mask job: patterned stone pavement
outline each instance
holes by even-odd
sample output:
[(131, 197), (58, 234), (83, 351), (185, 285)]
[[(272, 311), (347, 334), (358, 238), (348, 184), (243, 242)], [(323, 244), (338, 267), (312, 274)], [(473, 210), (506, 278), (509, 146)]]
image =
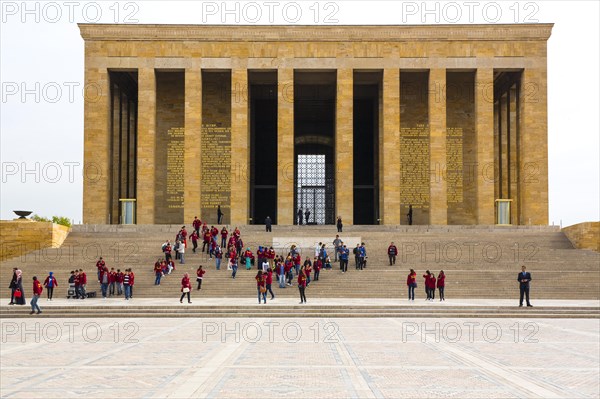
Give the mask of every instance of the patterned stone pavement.
[(206, 397), (235, 398), (400, 398), (456, 397), (461, 398), (548, 398), (599, 398), (600, 330), (599, 319), (405, 319), (367, 318), (263, 319), (230, 318), (226, 319), (33, 319), (3, 319), (0, 367), (0, 393), (2, 398), (168, 398)]

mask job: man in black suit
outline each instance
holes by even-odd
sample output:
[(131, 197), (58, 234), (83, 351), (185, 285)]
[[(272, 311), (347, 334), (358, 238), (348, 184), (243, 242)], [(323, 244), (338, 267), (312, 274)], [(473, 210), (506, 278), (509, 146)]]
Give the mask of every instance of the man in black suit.
[(527, 307), (533, 307), (530, 303), (529, 296), (529, 290), (531, 278), (531, 274), (525, 270), (527, 269), (523, 264), (522, 268), (522, 272), (518, 274), (517, 280), (520, 284), (520, 302), (519, 306), (522, 307), (523, 305), (523, 299), (525, 294), (526, 299)]
[(269, 215), (265, 219), (266, 232), (271, 232), (272, 230), (272, 221)]

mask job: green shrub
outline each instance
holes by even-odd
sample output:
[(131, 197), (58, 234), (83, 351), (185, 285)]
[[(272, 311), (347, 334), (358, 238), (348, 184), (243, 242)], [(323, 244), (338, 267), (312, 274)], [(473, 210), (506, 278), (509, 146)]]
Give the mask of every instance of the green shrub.
[(42, 217), (36, 214), (34, 214), (31, 218), (31, 220), (38, 222), (51, 222), (51, 220), (47, 218)]
[(56, 224), (62, 225), (67, 227), (71, 227), (71, 222), (69, 218), (61, 216), (53, 216), (52, 218), (52, 222)]
[(61, 216), (53, 216), (52, 219), (42, 217), (36, 214), (34, 214), (31, 218), (31, 220), (38, 222), (50, 222), (68, 227), (71, 227), (71, 222), (69, 218)]

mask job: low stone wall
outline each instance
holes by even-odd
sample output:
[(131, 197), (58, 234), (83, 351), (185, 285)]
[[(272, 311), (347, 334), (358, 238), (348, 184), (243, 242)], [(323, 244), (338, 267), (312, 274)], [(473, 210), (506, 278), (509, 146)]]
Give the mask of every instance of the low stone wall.
[(4, 261), (30, 252), (46, 248), (56, 248), (60, 247), (67, 237), (72, 228), (48, 222), (36, 222), (29, 220), (17, 220), (8, 221), (0, 221), (0, 240), (1, 244), (0, 253), (0, 261)]
[(566, 227), (561, 229), (574, 246), (579, 249), (588, 249), (600, 252), (600, 222), (586, 222)]

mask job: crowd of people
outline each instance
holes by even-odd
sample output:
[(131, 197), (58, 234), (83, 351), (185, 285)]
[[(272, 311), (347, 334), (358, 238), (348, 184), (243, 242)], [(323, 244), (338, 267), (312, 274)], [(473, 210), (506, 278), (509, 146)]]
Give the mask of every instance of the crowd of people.
[[(350, 249), (337, 234), (332, 242), (332, 249), (330, 254), (325, 243), (319, 242), (314, 249), (314, 256), (302, 256), (300, 249), (292, 244), (286, 254), (278, 254), (273, 246), (259, 245), (256, 251), (245, 245), (240, 231), (236, 226), (230, 234), (225, 225), (220, 230), (214, 225), (210, 227), (195, 216), (192, 224), (194, 229), (190, 235), (183, 225), (175, 237), (174, 245), (168, 240), (160, 246), (164, 257), (158, 258), (154, 265), (154, 285), (160, 285), (163, 278), (172, 274), (176, 269), (176, 260), (185, 265), (185, 255), (189, 237), (192, 245), (192, 253), (206, 253), (210, 259), (215, 259), (215, 269), (220, 271), (223, 258), (226, 259), (227, 270), (231, 272), (231, 278), (235, 280), (239, 266), (246, 270), (257, 269), (255, 276), (258, 302), (266, 305), (268, 293), (272, 301), (276, 296), (272, 287), (274, 279), (280, 289), (291, 287), (294, 281), (299, 290), (300, 304), (306, 303), (306, 288), (320, 279), (321, 270), (333, 270), (333, 264), (338, 263), (342, 274), (347, 272), (350, 255)], [(123, 295), (125, 300), (132, 299), (135, 276), (131, 268), (122, 270), (107, 265), (101, 256), (96, 263), (98, 284), (103, 298)], [(48, 301), (52, 301), (55, 289), (60, 286), (53, 272), (49, 272), (43, 283), (34, 275), (32, 289), (31, 314), (42, 312), (37, 302), (45, 288)], [(439, 301), (445, 301), (444, 289), (446, 277), (442, 269), (437, 276), (428, 269), (423, 275), (425, 291), (427, 301), (435, 301), (437, 288)], [(81, 269), (71, 271), (68, 281), (69, 287), (67, 298), (84, 299), (89, 296), (87, 289), (88, 281), (86, 273)], [(23, 286), (23, 272), (15, 267), (10, 284), (11, 298), (9, 305), (25, 305), (26, 301)], [(363, 270), (367, 268), (367, 249), (365, 243), (361, 241), (352, 250), (356, 270)], [(521, 295), (520, 306), (525, 298), (529, 307), (529, 284), (532, 275), (523, 268), (518, 277)], [(193, 289), (189, 273), (185, 273), (181, 281), (181, 304), (185, 298), (191, 303), (191, 293)], [(414, 301), (417, 284), (417, 272), (411, 268), (407, 277), (408, 301)], [(387, 250), (390, 267), (395, 265), (398, 249), (392, 241)], [(199, 266), (196, 271), (197, 290), (201, 290), (206, 270), (203, 266)], [(337, 228), (341, 233), (341, 217)], [(200, 250), (199, 242), (201, 238), (203, 244)]]
[[(426, 296), (427, 296), (426, 300), (431, 301), (435, 299), (436, 286), (439, 291), (439, 301), (445, 301), (444, 293), (445, 283), (445, 275), (443, 270), (440, 271), (436, 280), (435, 274), (427, 270), (424, 275), (423, 274)], [(417, 274), (414, 269), (411, 269), (407, 277), (408, 299), (414, 301), (415, 295), (414, 293), (417, 286)]]
[[(124, 295), (125, 300), (131, 299), (133, 295), (133, 288), (135, 281), (135, 275), (131, 268), (126, 268), (123, 273), (122, 271), (113, 267), (109, 269), (102, 257), (100, 257), (96, 264), (98, 281), (103, 299), (109, 298), (107, 297)], [(73, 282), (75, 288), (76, 298), (85, 299), (85, 291), (81, 292), (81, 288), (78, 295), (77, 286), (81, 287), (76, 275)], [(85, 290), (85, 286), (83, 286), (83, 290)], [(72, 283), (70, 278), (69, 283)]]

